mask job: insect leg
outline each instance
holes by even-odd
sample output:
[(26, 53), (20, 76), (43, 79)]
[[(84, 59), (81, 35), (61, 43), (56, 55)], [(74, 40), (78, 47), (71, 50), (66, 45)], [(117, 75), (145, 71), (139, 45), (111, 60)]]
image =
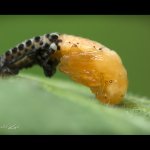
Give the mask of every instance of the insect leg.
[(42, 50), (41, 52), (40, 50), (38, 54), (36, 54), (36, 58), (37, 64), (39, 64), (43, 69), (45, 76), (49, 77), (53, 76), (56, 71), (56, 68), (59, 62), (59, 61), (55, 59), (56, 60), (52, 60), (51, 61), (50, 56), (52, 52), (53, 51), (47, 50)]
[(54, 75), (56, 71), (56, 66), (58, 65), (55, 65), (53, 61), (49, 61), (45, 64), (44, 62), (43, 67), (43, 68), (45, 76), (50, 77)]

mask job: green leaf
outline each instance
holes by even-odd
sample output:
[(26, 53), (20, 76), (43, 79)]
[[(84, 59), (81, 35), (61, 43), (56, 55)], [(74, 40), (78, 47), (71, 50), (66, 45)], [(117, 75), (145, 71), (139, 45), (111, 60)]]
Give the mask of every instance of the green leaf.
[(150, 101), (146, 98), (141, 98), (132, 94), (128, 94), (124, 100), (120, 105), (114, 106), (105, 105), (98, 101), (90, 91), (88, 88), (81, 85), (75, 82), (61, 79), (53, 78), (46, 78), (38, 77), (31, 75), (20, 74), (20, 76), (3, 79), (0, 80), (0, 134), (150, 134)]

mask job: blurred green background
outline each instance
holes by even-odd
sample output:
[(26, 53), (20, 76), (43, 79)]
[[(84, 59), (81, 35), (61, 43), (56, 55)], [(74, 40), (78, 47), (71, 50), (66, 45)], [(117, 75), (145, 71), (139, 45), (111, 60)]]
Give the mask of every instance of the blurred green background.
[[(142, 16), (110, 15), (38, 15), (34, 16), (30, 15), (12, 15), (8, 16), (0, 16), (0, 54), (24, 40), (32, 37), (38, 35), (40, 35), (51, 32), (57, 32), (75, 35), (81, 36), (93, 40), (97, 41), (114, 50), (120, 55), (125, 66), (128, 72), (129, 82), (129, 87), (128, 91), (137, 94), (150, 97), (149, 86), (150, 68), (149, 70), (150, 58), (150, 16)], [(40, 76), (44, 76), (42, 70), (38, 67), (33, 67), (33, 68), (21, 71), (23, 72), (35, 74)], [(52, 78), (63, 78), (68, 80), (68, 78), (64, 75), (59, 72)]]

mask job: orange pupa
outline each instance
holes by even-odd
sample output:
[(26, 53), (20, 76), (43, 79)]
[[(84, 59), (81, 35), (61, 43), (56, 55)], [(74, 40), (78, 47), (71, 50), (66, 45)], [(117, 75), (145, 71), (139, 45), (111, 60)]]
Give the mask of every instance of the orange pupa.
[(20, 69), (29, 67), (35, 64), (39, 64), (44, 69), (45, 75), (51, 77), (55, 72), (57, 64), (58, 66), (59, 70), (64, 73), (71, 77), (75, 81), (84, 85), (90, 88), (92, 92), (97, 96), (95, 97), (104, 103), (111, 104), (119, 104), (125, 95), (127, 90), (128, 84), (127, 72), (118, 54), (114, 51), (97, 42), (88, 39), (70, 35), (54, 33), (49, 33), (51, 34), (46, 34), (42, 36), (37, 36), (29, 40), (23, 42), (14, 48), (7, 51), (4, 55), (0, 57), (0, 72), (1, 76), (6, 74), (12, 75), (17, 74)]
[(60, 59), (59, 68), (62, 72), (68, 75), (74, 80), (86, 86), (88, 86), (98, 99), (104, 103), (112, 104), (116, 104), (120, 103), (124, 96), (127, 90), (128, 85), (127, 72), (119, 56), (116, 52), (111, 50), (103, 45), (97, 42), (87, 39), (75, 36), (67, 35), (64, 34), (59, 37), (62, 41), (59, 45), (60, 47), (60, 51), (56, 52), (53, 57), (55, 58), (55, 57)]

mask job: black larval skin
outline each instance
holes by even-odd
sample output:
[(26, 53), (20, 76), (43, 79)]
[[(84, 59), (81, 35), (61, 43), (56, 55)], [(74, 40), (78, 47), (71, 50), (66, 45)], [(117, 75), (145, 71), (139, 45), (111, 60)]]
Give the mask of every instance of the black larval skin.
[(56, 33), (49, 33), (51, 34), (46, 34), (42, 36), (37, 36), (31, 39), (25, 41), (15, 47), (11, 49), (6, 52), (1, 56), (0, 57), (0, 76), (5, 77), (5, 76), (14, 75), (18, 74), (21, 69), (26, 68), (32, 67), (34, 65), (38, 65), (42, 67), (44, 72), (45, 76), (49, 77), (53, 76), (56, 71), (56, 68), (59, 62), (59, 60), (51, 60), (50, 57), (53, 54), (58, 50), (60, 50), (58, 43), (62, 41), (58, 39), (60, 34)]

